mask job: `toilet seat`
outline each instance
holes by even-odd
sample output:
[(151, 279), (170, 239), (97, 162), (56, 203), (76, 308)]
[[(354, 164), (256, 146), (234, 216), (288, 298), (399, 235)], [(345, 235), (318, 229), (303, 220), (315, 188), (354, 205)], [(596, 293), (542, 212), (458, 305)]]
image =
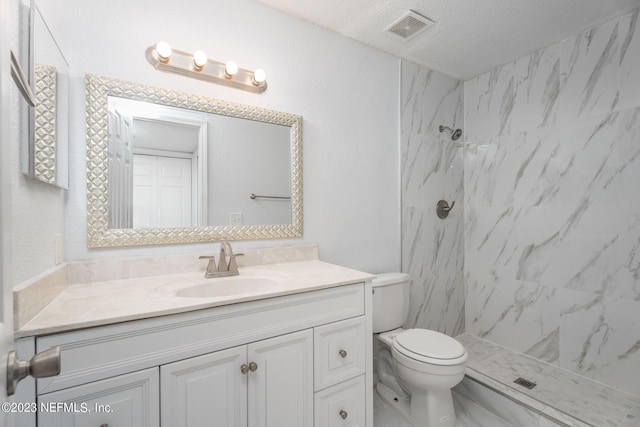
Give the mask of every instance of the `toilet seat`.
[(410, 329), (397, 335), (393, 341), (393, 349), (404, 356), (419, 362), (437, 365), (446, 366), (457, 365), (463, 363), (467, 360), (467, 353), (463, 346), (456, 340), (444, 334), (434, 331), (423, 329)]

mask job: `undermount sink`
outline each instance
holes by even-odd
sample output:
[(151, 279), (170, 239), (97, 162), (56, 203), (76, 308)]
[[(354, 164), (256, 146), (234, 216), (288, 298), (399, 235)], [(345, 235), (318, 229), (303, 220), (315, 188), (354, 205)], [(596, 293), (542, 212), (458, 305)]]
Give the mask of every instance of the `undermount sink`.
[(251, 293), (263, 291), (277, 284), (275, 280), (263, 277), (252, 277), (232, 276), (234, 277), (217, 278), (209, 279), (207, 283), (196, 285), (176, 291), (176, 296), (190, 298), (212, 298)]

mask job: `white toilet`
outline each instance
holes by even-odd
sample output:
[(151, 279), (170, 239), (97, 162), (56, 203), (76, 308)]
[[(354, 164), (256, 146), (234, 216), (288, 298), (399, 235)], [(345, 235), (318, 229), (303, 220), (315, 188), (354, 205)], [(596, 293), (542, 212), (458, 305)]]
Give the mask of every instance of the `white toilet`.
[(416, 427), (455, 427), (455, 417), (451, 389), (463, 379), (468, 355), (463, 346), (456, 340), (439, 332), (423, 329), (415, 329), (405, 330), (401, 328), (406, 320), (409, 309), (409, 275), (404, 273), (379, 274), (373, 282), (373, 331), (378, 341), (378, 348), (376, 365), (378, 375), (377, 392), (382, 399), (397, 409)]

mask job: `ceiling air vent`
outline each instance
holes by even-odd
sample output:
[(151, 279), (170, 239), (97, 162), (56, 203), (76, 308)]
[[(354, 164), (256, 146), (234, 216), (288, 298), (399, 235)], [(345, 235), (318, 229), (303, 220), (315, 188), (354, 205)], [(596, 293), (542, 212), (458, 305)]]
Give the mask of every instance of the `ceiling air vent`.
[(413, 11), (409, 11), (403, 16), (388, 27), (386, 30), (387, 31), (405, 40), (409, 40), (435, 23), (433, 21)]

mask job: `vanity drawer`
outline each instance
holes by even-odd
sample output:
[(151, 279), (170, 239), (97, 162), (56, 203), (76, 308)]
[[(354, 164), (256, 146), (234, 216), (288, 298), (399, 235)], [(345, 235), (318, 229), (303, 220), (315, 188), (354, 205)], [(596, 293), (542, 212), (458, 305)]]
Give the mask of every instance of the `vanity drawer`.
[(315, 393), (315, 418), (314, 427), (365, 427), (365, 376), (363, 375)]
[(365, 316), (341, 321), (314, 328), (314, 389), (318, 391), (365, 373), (366, 354), (365, 349)]

